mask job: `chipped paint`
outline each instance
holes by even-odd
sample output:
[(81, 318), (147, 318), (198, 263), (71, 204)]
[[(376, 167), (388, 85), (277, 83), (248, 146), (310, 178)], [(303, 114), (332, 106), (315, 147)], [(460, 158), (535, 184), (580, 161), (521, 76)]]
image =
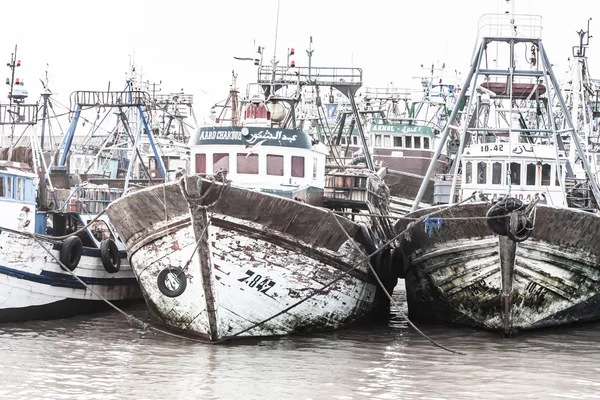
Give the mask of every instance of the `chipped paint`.
[[(248, 191), (237, 188), (238, 192), (225, 192), (212, 212), (202, 208), (195, 200), (201, 197), (197, 194), (187, 204), (181, 191), (173, 189), (174, 183), (169, 183), (127, 195), (110, 205), (108, 213), (116, 229), (125, 240), (130, 251), (130, 259), (150, 309), (171, 327), (215, 341), (236, 336), (266, 336), (335, 329), (368, 315), (375, 307), (376, 284), (366, 264), (356, 264), (361, 258), (351, 240), (340, 240), (332, 235), (344, 236), (326, 211), (304, 204), (252, 191), (256, 206), (266, 210), (252, 209), (252, 219), (244, 210), (236, 215), (233, 205), (237, 195), (246, 196)], [(177, 297), (167, 297), (158, 288), (157, 277), (164, 268), (180, 267), (185, 271), (187, 282), (186, 290)], [(309, 234), (292, 234), (296, 228), (285, 220), (290, 213), (283, 207), (277, 218), (265, 217), (271, 210), (273, 200), (280, 204), (283, 200), (301, 208), (294, 215), (305, 214), (304, 219), (298, 218), (298, 223), (317, 227)], [(168, 191), (169, 220), (150, 218), (142, 205), (153, 191)], [(347, 220), (344, 224), (352, 237), (358, 234), (359, 227)], [(180, 246), (175, 251), (171, 244), (176, 241)], [(218, 212), (221, 204), (229, 213)], [(237, 208), (244, 209), (245, 202)]]
[[(430, 237), (418, 227), (412, 229), (412, 242), (402, 242), (405, 259), (407, 297), (410, 316), (415, 319), (455, 323), (510, 333), (524, 330), (600, 319), (600, 243), (597, 239), (600, 229), (600, 219), (597, 215), (575, 210), (544, 206), (538, 206), (535, 228), (530, 239), (516, 245), (514, 257), (514, 273), (506, 270), (504, 286), (502, 282), (501, 255), (498, 236), (493, 235), (482, 220), (444, 221), (443, 228)], [(440, 217), (484, 216), (489, 206), (485, 204), (468, 204), (440, 213)], [(398, 233), (406, 228), (406, 222), (400, 222), (395, 226)], [(418, 211), (411, 216), (420, 215), (429, 211)]]
[[(95, 304), (102, 303), (101, 296), (111, 301), (141, 299), (141, 294), (133, 272), (126, 259), (122, 259), (120, 271), (114, 275), (106, 272), (99, 257), (83, 255), (73, 273), (87, 282), (88, 287), (84, 287), (74, 279), (70, 273), (62, 270), (59, 264), (32, 238), (27, 235), (11, 231), (5, 230), (0, 232), (0, 313), (0, 320), (14, 320), (14, 310), (23, 315), (29, 315), (28, 309), (32, 308), (31, 314), (43, 318), (46, 314), (45, 309), (52, 310), (52, 317), (64, 317), (76, 314), (67, 307), (63, 309), (57, 309), (55, 305), (61, 302), (73, 300), (78, 301), (84, 300), (90, 301), (89, 310), (97, 309)], [(41, 239), (42, 245), (58, 258), (59, 250), (54, 248), (53, 242)], [(19, 320), (27, 318), (19, 316)], [(85, 312), (84, 305), (81, 309)]]

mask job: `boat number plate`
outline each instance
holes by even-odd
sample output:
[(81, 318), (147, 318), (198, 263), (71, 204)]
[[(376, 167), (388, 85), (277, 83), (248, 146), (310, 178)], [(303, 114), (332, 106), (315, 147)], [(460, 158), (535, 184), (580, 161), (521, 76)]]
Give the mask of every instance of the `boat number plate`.
[(497, 151), (502, 152), (503, 150), (504, 145), (482, 145), (481, 148), (481, 152), (488, 152), (492, 151), (496, 152)]
[(238, 279), (238, 281), (243, 282), (247, 285), (252, 288), (256, 288), (260, 293), (266, 293), (277, 284), (269, 278), (263, 276), (258, 274), (251, 270), (249, 268), (246, 272), (246, 276)]

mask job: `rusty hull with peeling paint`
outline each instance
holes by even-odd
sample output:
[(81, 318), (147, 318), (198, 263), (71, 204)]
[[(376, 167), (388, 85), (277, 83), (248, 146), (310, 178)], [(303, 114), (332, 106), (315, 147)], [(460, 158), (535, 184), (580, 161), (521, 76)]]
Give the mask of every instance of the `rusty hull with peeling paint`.
[[(216, 341), (239, 336), (266, 336), (335, 329), (365, 316), (375, 310), (376, 285), (354, 244), (360, 242), (360, 228), (352, 221), (335, 215), (326, 210), (288, 199), (215, 182), (195, 176), (188, 176), (179, 181), (171, 182), (129, 194), (112, 203), (107, 210), (110, 219), (129, 249), (130, 261), (140, 283), (147, 303), (162, 321), (174, 329)], [(158, 289), (157, 278), (162, 269), (179, 266), (185, 271), (187, 282), (186, 290), (177, 297), (167, 297)], [(352, 239), (348, 240), (333, 218), (339, 221)]]
[[(529, 239), (516, 245), (515, 268), (508, 316), (509, 332), (596, 320), (600, 318), (600, 217), (595, 214), (572, 209), (538, 205), (533, 233)], [(431, 237), (425, 232), (423, 222), (410, 229), (410, 241), (404, 239), (401, 244), (404, 258), (401, 268), (405, 276), (409, 314), (414, 320), (445, 322), (498, 331), (503, 331), (499, 238), (490, 231), (485, 220), (444, 220), (439, 231), (434, 230)], [(455, 217), (464, 218), (485, 216), (490, 206), (483, 203), (472, 203), (458, 206), (431, 217)], [(394, 226), (398, 233), (407, 228), (409, 220), (401, 220)], [(409, 217), (418, 217), (432, 212), (435, 208), (413, 212)]]

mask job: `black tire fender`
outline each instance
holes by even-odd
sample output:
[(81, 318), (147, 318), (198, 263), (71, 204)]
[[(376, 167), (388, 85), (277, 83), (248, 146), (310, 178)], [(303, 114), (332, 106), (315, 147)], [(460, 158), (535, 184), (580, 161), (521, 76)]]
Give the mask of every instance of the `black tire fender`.
[(183, 269), (176, 267), (166, 267), (157, 275), (157, 286), (162, 294), (168, 297), (178, 297), (185, 292), (187, 285), (187, 278)]
[[(508, 229), (510, 218), (506, 217), (509, 213), (522, 207), (523, 203), (519, 200), (514, 198), (509, 198), (500, 201), (493, 205), (488, 211), (486, 215), (488, 228), (494, 233), (503, 236), (508, 236)], [(503, 217), (501, 218), (493, 218), (495, 217)]]
[(405, 269), (403, 253), (401, 247), (396, 247), (392, 249), (391, 256), (391, 263), (392, 271), (394, 271), (396, 277), (403, 279), (405, 278)]
[(104, 267), (107, 272), (113, 274), (119, 272), (121, 263), (120, 251), (114, 241), (110, 239), (103, 239), (100, 244), (100, 252), (102, 263)]
[(359, 223), (360, 231), (360, 242), (364, 247), (367, 252), (367, 256), (371, 254), (377, 250), (377, 246), (376, 246), (370, 229), (365, 223)]
[(71, 236), (63, 241), (62, 246), (59, 253), (59, 260), (69, 271), (73, 271), (77, 266), (80, 260), (82, 253), (83, 248), (81, 239), (76, 236)]
[(507, 233), (508, 238), (517, 243), (522, 242), (526, 240), (531, 236), (533, 229), (533, 223), (527, 218), (525, 225), (520, 222), (515, 233), (511, 232), (509, 226), (510, 228), (510, 218), (505, 218), (508, 220), (506, 225)]

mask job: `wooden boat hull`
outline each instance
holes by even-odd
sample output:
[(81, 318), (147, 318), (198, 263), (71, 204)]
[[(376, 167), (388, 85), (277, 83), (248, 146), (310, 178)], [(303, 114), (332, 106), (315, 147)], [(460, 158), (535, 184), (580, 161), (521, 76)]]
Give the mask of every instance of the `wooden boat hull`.
[[(510, 333), (525, 330), (600, 319), (600, 243), (596, 240), (600, 231), (600, 219), (597, 215), (571, 209), (538, 205), (534, 230), (530, 238), (516, 245), (515, 266), (508, 308), (504, 309), (502, 299), (502, 278), (499, 239), (488, 228), (485, 220), (468, 220), (469, 217), (484, 216), (489, 208), (487, 204), (478, 203), (458, 206), (433, 217), (466, 218), (462, 220), (443, 220), (439, 230), (433, 229), (431, 236), (423, 230), (423, 223), (411, 230), (411, 241), (402, 241), (409, 313), (412, 318), (421, 320), (452, 323)], [(402, 221), (395, 226), (398, 233), (406, 228), (407, 223)], [(408, 216), (417, 216), (434, 210), (420, 210)]]
[[(352, 242), (361, 234), (357, 225), (324, 210), (299, 202), (191, 176), (179, 181), (143, 190), (123, 197), (109, 206), (108, 213), (116, 229), (127, 244), (131, 263), (138, 278), (147, 304), (162, 321), (175, 330), (216, 341), (237, 337), (285, 335), (294, 333), (335, 329), (367, 316), (376, 309), (376, 285), (365, 263), (361, 263), (358, 251)], [(174, 279), (177, 290), (185, 280), (184, 290), (179, 293), (164, 289)], [(334, 218), (338, 219), (351, 237), (351, 241), (341, 232)], [(166, 206), (155, 201), (161, 198), (166, 199)], [(209, 211), (206, 206), (215, 203)]]
[[(114, 303), (131, 302), (142, 298), (137, 281), (126, 259), (122, 259), (120, 271), (112, 275), (104, 269), (98, 249), (84, 248), (79, 263), (73, 272), (85, 283), (87, 287), (78, 282), (69, 272), (63, 270), (41, 246), (32, 238), (25, 234), (9, 230), (2, 230), (0, 234), (0, 322), (61, 318), (110, 308), (97, 294)], [(58, 258), (61, 246), (60, 242), (41, 240), (45, 247)]]

